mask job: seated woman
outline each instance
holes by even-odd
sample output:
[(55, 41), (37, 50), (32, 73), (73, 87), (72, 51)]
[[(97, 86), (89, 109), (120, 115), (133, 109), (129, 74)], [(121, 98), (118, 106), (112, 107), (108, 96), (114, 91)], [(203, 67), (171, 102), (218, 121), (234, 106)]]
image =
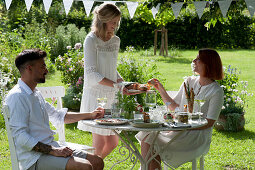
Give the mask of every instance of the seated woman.
[[(208, 124), (202, 127), (196, 129), (188, 130), (183, 133), (164, 149), (163, 153), (161, 153), (156, 157), (157, 161), (155, 159), (149, 163), (149, 170), (161, 169), (160, 166), (161, 159), (176, 168), (184, 163), (192, 160), (195, 158), (207, 153), (209, 150), (211, 139), (213, 126), (219, 115), (223, 104), (224, 96), (223, 90), (215, 80), (220, 80), (224, 78), (222, 64), (219, 54), (215, 50), (209, 49), (200, 49), (196, 59), (193, 60), (193, 71), (200, 75), (198, 76), (192, 76), (187, 78), (184, 82), (189, 85), (189, 89), (194, 88), (195, 98), (206, 100), (201, 109), (203, 117), (207, 119)], [(184, 104), (187, 104), (184, 87), (184, 83), (182, 84), (178, 93), (174, 98), (170, 97), (160, 82), (156, 79), (152, 79), (151, 82), (154, 87), (158, 90), (163, 100), (169, 109), (174, 110), (178, 106), (182, 111)], [(145, 158), (149, 149), (155, 134), (150, 132), (139, 132), (136, 136), (141, 143), (141, 148), (142, 156)], [(173, 137), (179, 133), (178, 131), (171, 131), (169, 132), (161, 132), (157, 138), (153, 149), (154, 151), (164, 147)]]

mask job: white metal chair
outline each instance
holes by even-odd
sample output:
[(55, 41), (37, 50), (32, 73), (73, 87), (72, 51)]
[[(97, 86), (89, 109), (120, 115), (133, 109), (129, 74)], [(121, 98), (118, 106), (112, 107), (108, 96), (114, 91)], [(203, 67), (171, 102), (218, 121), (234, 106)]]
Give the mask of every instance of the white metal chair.
[(18, 159), (17, 158), (16, 149), (12, 135), (11, 129), (9, 123), (10, 116), (9, 109), (7, 105), (3, 105), (3, 111), (5, 122), (5, 124), (7, 132), (8, 139), (11, 156), (12, 168), (12, 170), (20, 170), (19, 167)]
[[(37, 88), (41, 93), (44, 98), (56, 98), (57, 102), (57, 109), (61, 109), (62, 107), (62, 97), (66, 96), (65, 95), (65, 88), (62, 86), (53, 86), (51, 87), (37, 87)], [(65, 140), (65, 125), (63, 124), (57, 127), (56, 126), (56, 130), (59, 136), (59, 140), (58, 142), (63, 145), (67, 146), (74, 149), (84, 150), (91, 153), (94, 153), (95, 149), (95, 148), (90, 146), (67, 142)]]
[[(200, 158), (200, 170), (204, 170), (204, 155), (201, 155)], [(168, 95), (171, 97), (175, 97), (177, 95), (178, 91), (167, 91)], [(197, 168), (197, 159), (195, 159), (191, 161), (192, 163), (192, 170), (196, 170)], [(164, 170), (167, 170), (168, 168), (164, 163)]]

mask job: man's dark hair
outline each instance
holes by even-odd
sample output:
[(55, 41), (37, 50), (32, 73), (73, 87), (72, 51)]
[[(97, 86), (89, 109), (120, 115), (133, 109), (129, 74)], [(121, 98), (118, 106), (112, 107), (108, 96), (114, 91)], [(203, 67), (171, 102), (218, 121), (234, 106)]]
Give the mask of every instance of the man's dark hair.
[(44, 58), (47, 56), (46, 52), (40, 49), (25, 49), (27, 50), (23, 50), (20, 54), (17, 55), (15, 60), (15, 64), (19, 71), (21, 72), (25, 67), (24, 67), (26, 63), (30, 63), (31, 62), (39, 59)]

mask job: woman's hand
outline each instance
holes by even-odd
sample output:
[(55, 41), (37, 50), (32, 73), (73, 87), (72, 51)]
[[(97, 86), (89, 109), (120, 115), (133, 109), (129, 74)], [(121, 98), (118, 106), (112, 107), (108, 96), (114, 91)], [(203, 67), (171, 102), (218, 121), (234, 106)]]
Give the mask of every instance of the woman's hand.
[(153, 78), (148, 81), (149, 85), (151, 85), (156, 89), (159, 91), (165, 88), (163, 86), (160, 82), (160, 81), (154, 78)]
[(105, 110), (103, 109), (105, 108), (99, 107), (91, 113), (91, 119), (96, 119), (104, 117)]

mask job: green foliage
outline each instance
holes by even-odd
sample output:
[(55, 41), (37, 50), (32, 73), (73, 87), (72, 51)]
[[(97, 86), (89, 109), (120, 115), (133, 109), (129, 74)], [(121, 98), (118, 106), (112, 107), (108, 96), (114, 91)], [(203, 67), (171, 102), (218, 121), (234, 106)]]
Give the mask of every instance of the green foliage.
[(231, 68), (231, 66), (230, 64), (226, 70), (225, 68), (224, 75), (225, 76), (223, 80), (218, 81), (221, 86), (222, 88), (223, 86), (224, 94), (224, 101), (223, 108), (221, 112), (221, 114), (226, 115), (231, 114), (235, 114), (235, 113), (239, 114), (243, 114), (245, 113), (245, 109), (247, 106), (247, 102), (248, 98), (247, 97), (253, 94), (251, 94), (247, 92), (248, 82), (246, 81), (239, 81), (239, 73), (237, 70), (237, 68)]
[(73, 48), (69, 49), (67, 53), (66, 53), (62, 56), (58, 56), (55, 61), (56, 67), (57, 69), (61, 71), (61, 79), (63, 83), (70, 85), (75, 86), (78, 84), (80, 84), (81, 83), (77, 81), (81, 79), (80, 77), (83, 77), (83, 64), (84, 66), (83, 54), (80, 48), (81, 48), (82, 45), (79, 43), (77, 43), (76, 48), (77, 49)]
[(62, 55), (67, 52), (67, 46), (75, 46), (76, 43), (83, 43), (84, 40), (87, 34), (85, 30), (86, 29), (82, 27), (81, 29), (77, 28), (74, 24), (69, 24), (66, 26), (60, 25), (56, 30), (56, 42), (53, 43), (53, 49), (52, 54), (53, 52), (53, 57), (51, 58), (52, 62), (58, 55)]
[(82, 90), (81, 92), (82, 87), (81, 85), (81, 88), (77, 88), (77, 86), (69, 86), (66, 92), (66, 94), (63, 98), (63, 106), (72, 110), (78, 111), (79, 113), (81, 100), (82, 94)]
[(169, 8), (171, 5), (171, 3), (167, 1), (163, 3), (160, 4), (160, 9), (156, 15), (155, 19), (154, 19), (151, 11), (150, 11), (152, 7), (157, 7), (155, 6), (159, 5), (159, 2), (150, 0), (150, 2), (146, 4), (147, 3), (140, 4), (140, 5), (137, 9), (137, 15), (139, 15), (143, 20), (149, 24), (154, 23), (156, 23), (155, 24), (157, 28), (161, 28), (165, 26), (166, 26), (166, 24), (171, 22), (174, 21), (175, 17), (173, 13)]
[[(152, 60), (148, 60), (140, 57), (139, 58), (134, 56), (134, 51), (135, 53), (134, 47), (128, 47), (125, 49), (127, 49), (125, 53), (126, 55), (121, 57), (118, 62), (118, 71), (125, 81), (130, 82), (137, 82), (142, 84), (146, 84), (149, 79), (154, 78), (160, 78), (160, 74), (156, 65), (157, 64), (154, 64)], [(126, 112), (131, 113), (136, 110), (137, 103), (142, 104), (140, 105), (145, 106), (144, 102), (145, 94), (137, 94), (139, 95), (124, 96), (119, 97), (119, 100), (122, 105), (122, 107)], [(162, 100), (158, 93), (157, 98), (158, 104), (162, 104)]]
[(67, 53), (66, 53), (62, 56), (57, 57), (55, 61), (56, 67), (60, 72), (61, 70), (61, 81), (68, 86), (67, 92), (63, 100), (64, 107), (66, 107), (75, 110), (79, 110), (81, 98), (83, 87), (83, 76), (84, 72), (83, 65), (84, 65), (83, 54), (81, 50), (81, 43), (76, 43), (73, 49), (71, 46), (68, 47), (69, 49)]

